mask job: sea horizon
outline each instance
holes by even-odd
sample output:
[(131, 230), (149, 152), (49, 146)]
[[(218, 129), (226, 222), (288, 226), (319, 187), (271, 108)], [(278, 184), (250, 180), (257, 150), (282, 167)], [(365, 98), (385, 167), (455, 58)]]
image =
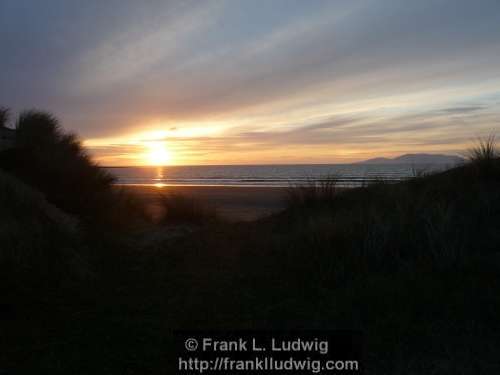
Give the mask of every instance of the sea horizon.
[(270, 164), (224, 165), (144, 166), (122, 167), (101, 167), (116, 177), (115, 185), (162, 186), (225, 186), (258, 187), (286, 187), (310, 182), (328, 179), (335, 179), (339, 187), (356, 187), (380, 181), (389, 182), (396, 182), (413, 177), (419, 173), (433, 172), (448, 169), (451, 165), (422, 163), (380, 164), (367, 164), (357, 163), (349, 164)]

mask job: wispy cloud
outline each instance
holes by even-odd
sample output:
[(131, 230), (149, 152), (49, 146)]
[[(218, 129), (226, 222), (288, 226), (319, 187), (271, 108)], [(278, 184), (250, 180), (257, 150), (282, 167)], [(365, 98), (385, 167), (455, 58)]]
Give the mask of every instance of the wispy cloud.
[[(291, 161), (296, 159), (334, 161), (346, 155), (351, 158), (368, 154), (422, 149), (439, 151), (459, 149), (466, 140), (497, 129), (500, 110), (500, 51), (497, 44), (500, 31), (500, 3), (493, 1), (473, 2), (465, 0), (402, 2), (395, 0), (371, 1), (301, 1), (279, 0), (260, 2), (234, 1), (186, 1), (146, 2), (125, 1), (37, 4), (23, 0), (5, 0), (0, 3), (0, 41), (8, 53), (0, 59), (0, 70), (4, 73), (0, 93), (0, 103), (17, 109), (29, 107), (46, 108), (61, 116), (65, 125), (88, 139), (110, 139), (125, 135), (138, 138), (152, 124), (168, 134), (169, 147), (175, 148), (180, 160), (196, 162), (235, 160)], [(95, 155), (108, 161), (127, 159), (142, 152), (141, 147), (109, 140), (108, 145), (91, 146)], [(202, 136), (196, 128), (217, 129)], [(191, 135), (178, 137), (179, 131)]]
[(189, 43), (192, 37), (202, 32), (216, 21), (220, 14), (222, 2), (217, 3), (200, 3), (188, 8), (180, 6), (176, 7), (172, 10), (160, 8), (159, 12), (165, 12), (165, 18), (158, 18), (148, 22), (137, 25), (132, 24), (131, 28), (107, 36), (96, 46), (84, 52), (80, 57), (77, 53), (75, 67), (79, 70), (68, 72), (77, 76), (79, 81), (73, 87), (78, 93), (87, 94), (94, 94), (99, 91), (113, 88), (114, 85), (142, 78), (159, 63), (175, 65), (176, 55), (181, 53), (185, 45)]

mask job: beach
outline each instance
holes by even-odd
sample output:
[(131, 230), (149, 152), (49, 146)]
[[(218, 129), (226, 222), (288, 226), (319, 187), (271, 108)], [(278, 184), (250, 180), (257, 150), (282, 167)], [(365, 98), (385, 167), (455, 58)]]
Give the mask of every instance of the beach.
[(153, 217), (158, 218), (162, 213), (162, 208), (158, 201), (162, 195), (173, 194), (183, 195), (195, 198), (205, 205), (215, 209), (221, 218), (231, 221), (248, 221), (255, 220), (280, 211), (284, 208), (284, 199), (286, 196), (286, 188), (280, 187), (223, 186), (194, 186), (172, 185), (115, 185), (136, 195), (141, 201), (145, 203), (149, 211)]

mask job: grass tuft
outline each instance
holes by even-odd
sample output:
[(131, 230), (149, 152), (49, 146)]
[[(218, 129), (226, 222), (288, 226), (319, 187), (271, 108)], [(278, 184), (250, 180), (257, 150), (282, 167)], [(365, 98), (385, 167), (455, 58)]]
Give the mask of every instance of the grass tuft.
[(471, 167), (470, 172), (475, 174), (471, 178), (480, 179), (485, 178), (498, 180), (500, 177), (500, 150), (496, 142), (496, 138), (493, 134), (485, 138), (479, 138), (474, 146), (467, 151), (466, 155)]
[(338, 189), (338, 179), (334, 176), (330, 176), (317, 180), (310, 179), (304, 183), (295, 184), (291, 184), (286, 191), (286, 206), (290, 209), (305, 209), (331, 205), (337, 195)]
[(159, 221), (166, 224), (190, 224), (201, 225), (217, 221), (218, 217), (216, 210), (210, 207), (193, 197), (180, 194), (170, 194), (161, 196), (160, 203), (164, 211), (163, 218)]
[(6, 127), (9, 119), (9, 111), (7, 108), (1, 107), (0, 108), (0, 128), (2, 127)]
[(491, 163), (496, 159), (500, 157), (500, 151), (496, 143), (496, 139), (495, 135), (491, 135), (486, 138), (480, 138), (477, 140), (476, 145), (469, 149), (467, 155), (470, 162), (475, 163)]

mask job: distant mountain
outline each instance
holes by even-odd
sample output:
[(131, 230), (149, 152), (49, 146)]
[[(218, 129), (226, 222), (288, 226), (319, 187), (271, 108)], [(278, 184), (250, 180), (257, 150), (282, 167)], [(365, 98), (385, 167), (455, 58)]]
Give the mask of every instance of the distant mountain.
[(364, 161), (358, 163), (362, 164), (438, 164), (455, 165), (464, 162), (464, 159), (460, 157), (452, 155), (436, 154), (406, 154), (392, 159), (388, 158), (380, 157), (371, 159)]

